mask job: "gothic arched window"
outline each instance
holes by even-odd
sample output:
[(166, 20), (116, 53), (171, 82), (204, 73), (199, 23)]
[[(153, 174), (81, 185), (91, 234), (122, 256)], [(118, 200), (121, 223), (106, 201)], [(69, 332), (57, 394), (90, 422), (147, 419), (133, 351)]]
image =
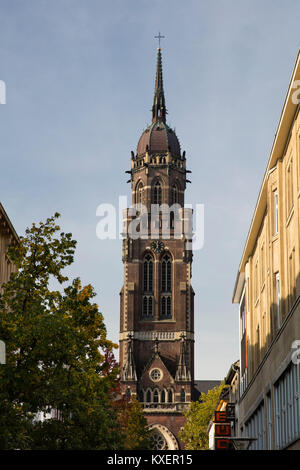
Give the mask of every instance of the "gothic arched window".
[(149, 295), (144, 295), (143, 298), (143, 317), (146, 318), (152, 318), (153, 316), (153, 296)]
[(185, 391), (182, 387), (180, 397), (180, 401), (184, 403), (185, 401)]
[(172, 390), (169, 390), (168, 393), (168, 402), (171, 403), (173, 402), (173, 399)]
[(153, 257), (149, 253), (144, 257), (143, 268), (143, 292), (146, 293), (153, 293)]
[(162, 187), (160, 181), (156, 181), (152, 188), (152, 204), (157, 204), (161, 205), (162, 201)]
[(178, 186), (176, 183), (172, 185), (171, 192), (171, 204), (177, 204), (179, 201), (179, 193)]
[(161, 288), (163, 293), (171, 293), (172, 289), (172, 260), (170, 255), (166, 254), (162, 259), (161, 266), (161, 272), (162, 276), (161, 281)]
[(166, 399), (165, 392), (165, 390), (162, 390), (161, 395), (161, 402), (164, 403), (165, 403)]
[(150, 403), (151, 401), (151, 394), (150, 390), (148, 390), (146, 396), (146, 402)]
[(143, 204), (143, 183), (140, 181), (136, 186), (135, 196), (135, 200), (136, 204)]
[(166, 254), (162, 259), (161, 264), (161, 315), (162, 318), (171, 318), (172, 316), (171, 306), (172, 300), (172, 260), (170, 255)]
[(143, 266), (143, 302), (142, 311), (145, 318), (153, 317), (153, 268), (154, 264), (153, 261), (153, 257), (149, 253), (144, 257)]
[(154, 403), (158, 403), (159, 401), (159, 396), (158, 391), (159, 390), (155, 389), (153, 395), (153, 401)]

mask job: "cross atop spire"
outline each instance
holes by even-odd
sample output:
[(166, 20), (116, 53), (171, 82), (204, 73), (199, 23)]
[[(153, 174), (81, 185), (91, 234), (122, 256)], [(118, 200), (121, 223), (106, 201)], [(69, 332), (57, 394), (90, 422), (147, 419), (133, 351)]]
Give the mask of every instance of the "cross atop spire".
[(155, 85), (154, 96), (152, 111), (152, 122), (161, 121), (166, 122), (166, 115), (167, 113), (165, 105), (165, 100), (163, 86), (162, 63), (161, 50), (162, 49), (158, 48), (157, 60)]
[(160, 40), (163, 38), (165, 38), (165, 36), (162, 36), (160, 33), (159, 31), (159, 34), (156, 36), (154, 37), (158, 39), (159, 49), (160, 47)]

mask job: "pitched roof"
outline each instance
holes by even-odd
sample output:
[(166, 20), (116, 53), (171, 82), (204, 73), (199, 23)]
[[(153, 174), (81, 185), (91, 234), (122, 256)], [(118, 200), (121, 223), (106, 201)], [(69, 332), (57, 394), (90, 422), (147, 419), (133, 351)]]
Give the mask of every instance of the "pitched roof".
[(194, 383), (194, 395), (193, 400), (198, 400), (200, 397), (202, 392), (206, 394), (207, 392), (215, 387), (219, 386), (221, 384), (221, 380), (195, 380)]

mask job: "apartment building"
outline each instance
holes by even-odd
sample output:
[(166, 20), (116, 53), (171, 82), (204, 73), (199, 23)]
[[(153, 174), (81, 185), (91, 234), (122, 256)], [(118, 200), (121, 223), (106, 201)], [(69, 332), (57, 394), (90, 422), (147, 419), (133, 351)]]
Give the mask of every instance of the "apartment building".
[(300, 250), (299, 244), (300, 224), (300, 116), (299, 112), (300, 94), (300, 51), (299, 51), (287, 93), (276, 133), (238, 270), (233, 296), (233, 302), (239, 304), (240, 338), (240, 377), (239, 430), (240, 435), (257, 439), (251, 444), (251, 449), (300, 449), (300, 380), (299, 376), (300, 348)]
[(14, 268), (7, 256), (7, 250), (9, 245), (18, 243), (18, 236), (1, 203), (0, 204), (0, 289), (1, 285), (9, 280), (10, 275)]
[[(0, 202), (0, 293), (1, 291), (1, 287), (4, 283), (8, 281), (11, 273), (14, 269), (14, 267), (7, 256), (8, 245), (18, 243), (18, 237), (3, 207)], [(5, 343), (0, 339), (0, 364), (4, 364), (6, 362)]]

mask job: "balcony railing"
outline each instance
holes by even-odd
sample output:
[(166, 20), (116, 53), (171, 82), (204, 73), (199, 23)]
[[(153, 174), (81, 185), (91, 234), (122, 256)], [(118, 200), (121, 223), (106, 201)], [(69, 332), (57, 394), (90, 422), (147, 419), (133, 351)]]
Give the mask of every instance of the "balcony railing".
[(188, 407), (189, 403), (178, 402), (174, 403), (152, 403), (154, 402), (149, 403), (145, 402), (141, 402), (141, 404), (145, 412), (149, 411), (166, 412), (181, 412), (185, 411)]

